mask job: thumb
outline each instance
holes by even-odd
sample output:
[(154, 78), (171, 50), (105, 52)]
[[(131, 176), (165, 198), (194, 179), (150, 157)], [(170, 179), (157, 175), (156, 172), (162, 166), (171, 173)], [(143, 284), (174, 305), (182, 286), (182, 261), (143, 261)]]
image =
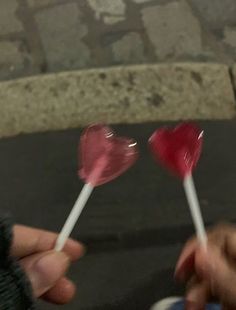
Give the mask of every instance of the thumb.
[(236, 306), (236, 274), (235, 267), (228, 259), (221, 250), (217, 248), (212, 246), (208, 246), (208, 250), (200, 249), (196, 257), (195, 264), (196, 270), (198, 275), (205, 280), (210, 284), (212, 296), (213, 295), (223, 302), (222, 303)]
[(23, 259), (20, 261), (21, 265), (25, 271), (32, 285), (33, 291), (35, 297), (39, 297), (53, 287), (59, 279), (63, 277), (67, 270), (70, 262), (69, 257), (65, 253), (61, 252), (55, 252), (51, 251), (49, 252), (32, 255)]

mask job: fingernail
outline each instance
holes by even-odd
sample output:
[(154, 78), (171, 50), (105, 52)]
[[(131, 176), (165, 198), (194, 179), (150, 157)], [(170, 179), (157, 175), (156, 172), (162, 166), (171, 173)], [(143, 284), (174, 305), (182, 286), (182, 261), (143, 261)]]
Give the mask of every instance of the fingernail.
[(61, 252), (52, 252), (40, 258), (32, 267), (31, 272), (31, 281), (34, 289), (37, 293), (38, 296), (42, 294), (54, 285), (56, 281), (62, 277), (68, 268), (70, 262), (69, 258), (65, 253)]
[(181, 268), (183, 264), (184, 260), (179, 260), (176, 265), (175, 269), (175, 273), (177, 273), (180, 268), (181, 270)]
[(175, 269), (175, 276), (178, 277), (179, 273), (181, 273), (183, 268), (182, 268), (184, 264), (184, 263), (183, 259), (182, 261), (177, 262)]
[(178, 281), (183, 282), (186, 280), (189, 270), (191, 270), (194, 264), (194, 260), (192, 258), (188, 258), (180, 264), (177, 264), (175, 271), (174, 276)]

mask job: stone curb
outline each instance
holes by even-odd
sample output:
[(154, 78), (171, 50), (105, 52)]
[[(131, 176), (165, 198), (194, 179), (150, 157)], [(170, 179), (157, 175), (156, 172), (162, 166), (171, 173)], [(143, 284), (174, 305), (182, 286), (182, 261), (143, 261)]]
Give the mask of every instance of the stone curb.
[[(221, 64), (193, 63), (182, 63), (178, 64), (163, 64), (114, 67), (106, 69), (93, 69), (81, 71), (74, 71), (19, 79), (0, 83), (0, 109), (1, 113), (0, 136), (9, 136), (24, 133), (71, 128), (82, 126), (95, 122), (118, 123), (136, 123), (154, 121), (190, 119), (229, 119), (235, 117), (236, 111), (236, 105), (229, 67)], [(236, 65), (232, 70), (236, 81)]]

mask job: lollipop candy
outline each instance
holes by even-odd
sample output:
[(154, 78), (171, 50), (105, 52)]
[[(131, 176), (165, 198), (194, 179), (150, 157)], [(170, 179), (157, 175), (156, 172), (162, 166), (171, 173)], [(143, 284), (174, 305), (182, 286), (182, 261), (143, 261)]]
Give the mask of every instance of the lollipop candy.
[(94, 188), (95, 187), (106, 183), (114, 179), (123, 173), (134, 164), (138, 156), (137, 143), (133, 140), (123, 137), (119, 137), (115, 136), (112, 130), (108, 127), (100, 124), (96, 124), (87, 128), (81, 136), (79, 148), (80, 158), (79, 157), (80, 165), (78, 173), (81, 178), (85, 183), (85, 184), (60, 233), (56, 243), (55, 250), (59, 251), (63, 248), (66, 241), (73, 229)]
[(196, 192), (192, 176), (192, 171), (196, 166), (202, 151), (203, 131), (194, 124), (192, 123), (183, 123), (172, 130), (164, 128), (155, 131), (149, 140), (149, 144), (154, 157), (158, 160), (173, 173), (182, 179), (187, 198), (199, 240), (204, 247), (206, 246), (207, 239), (204, 225)]

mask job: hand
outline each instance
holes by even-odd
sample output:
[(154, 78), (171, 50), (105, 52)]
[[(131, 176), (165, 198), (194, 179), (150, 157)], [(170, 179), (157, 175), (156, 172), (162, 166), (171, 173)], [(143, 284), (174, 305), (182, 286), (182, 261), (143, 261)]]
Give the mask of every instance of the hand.
[(11, 250), (11, 255), (17, 258), (25, 271), (32, 285), (33, 292), (35, 297), (41, 297), (47, 301), (58, 304), (64, 304), (68, 302), (73, 298), (75, 291), (75, 286), (65, 275), (71, 261), (75, 261), (83, 255), (84, 251), (83, 246), (79, 243), (70, 239), (67, 242), (62, 252), (57, 252), (53, 251), (54, 246), (57, 238), (57, 234), (37, 229), (16, 225), (13, 229), (13, 242)]
[(218, 300), (225, 309), (236, 309), (236, 227), (231, 225), (220, 225), (208, 231), (208, 243), (207, 250), (205, 250), (200, 246), (198, 241), (194, 238), (187, 243), (178, 261), (175, 274), (177, 279), (187, 282), (186, 305), (186, 310), (195, 309), (205, 309), (205, 304), (213, 298)]

